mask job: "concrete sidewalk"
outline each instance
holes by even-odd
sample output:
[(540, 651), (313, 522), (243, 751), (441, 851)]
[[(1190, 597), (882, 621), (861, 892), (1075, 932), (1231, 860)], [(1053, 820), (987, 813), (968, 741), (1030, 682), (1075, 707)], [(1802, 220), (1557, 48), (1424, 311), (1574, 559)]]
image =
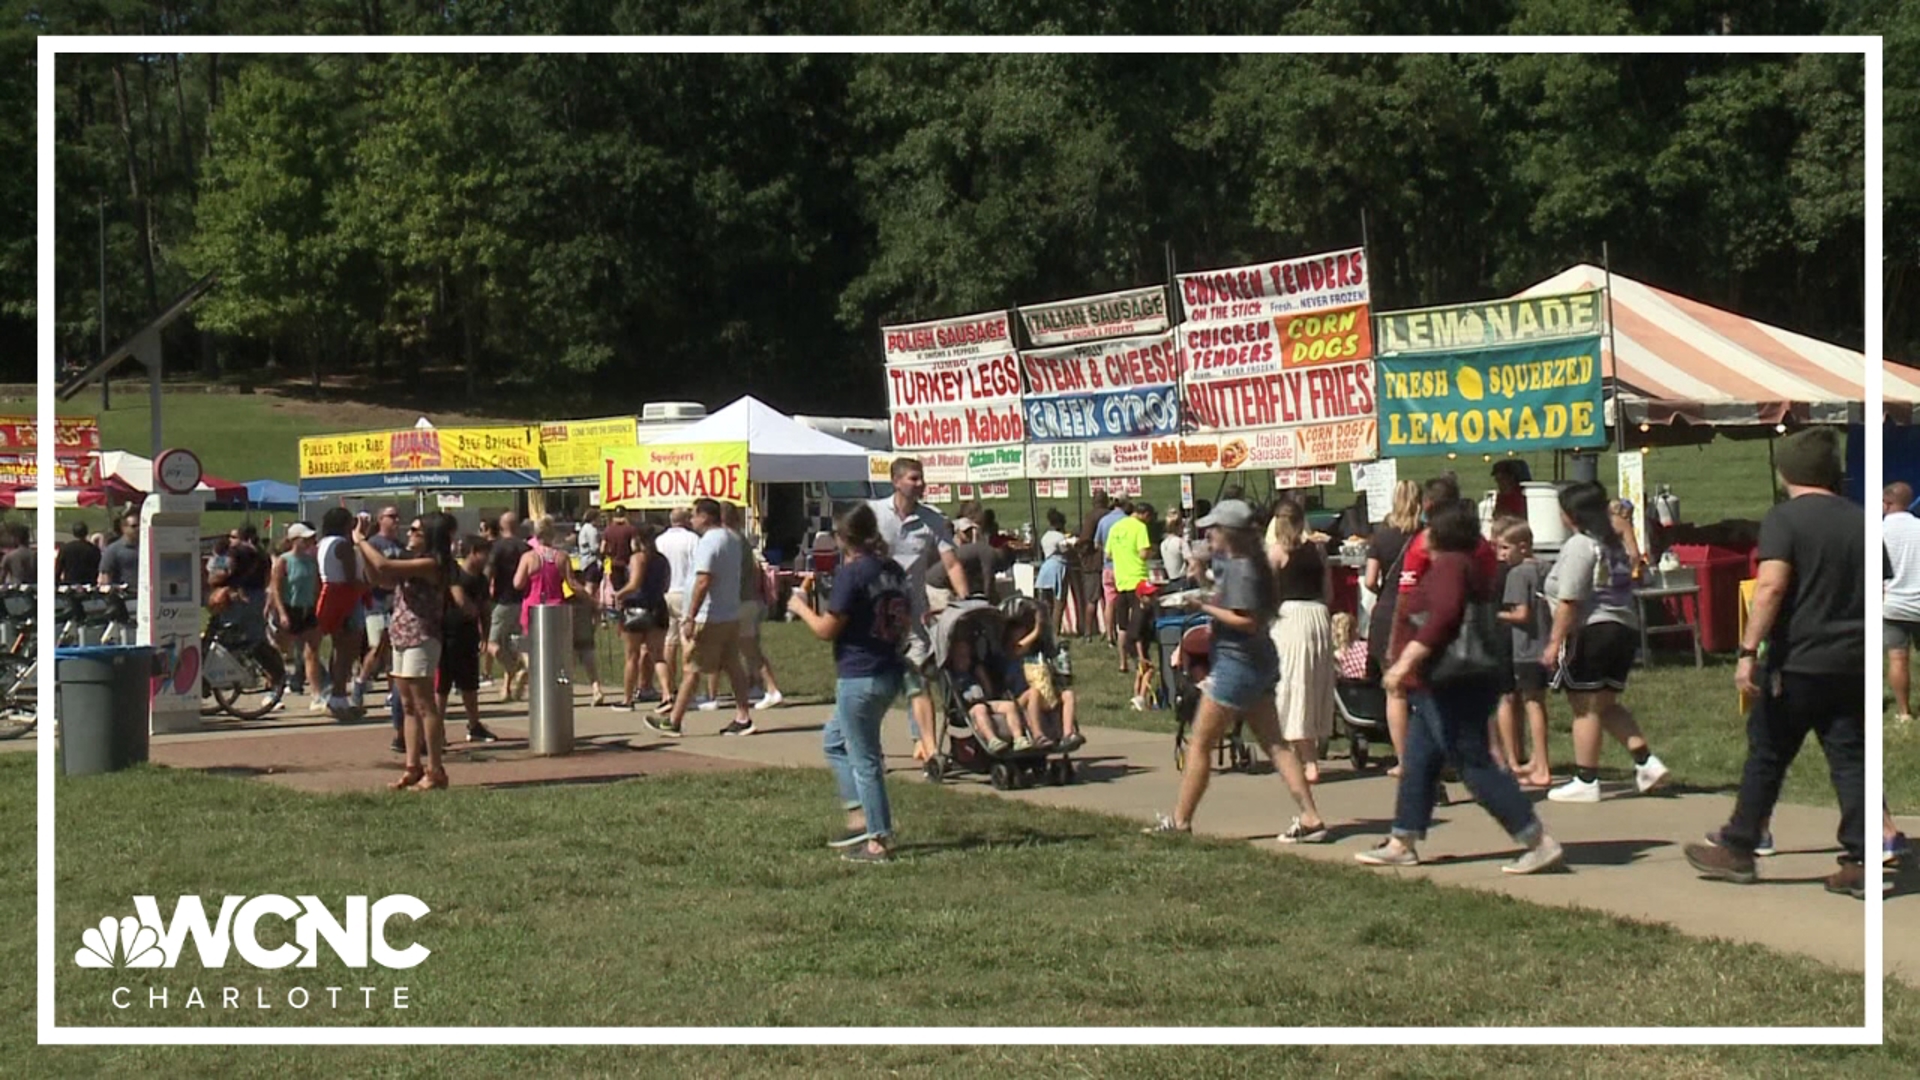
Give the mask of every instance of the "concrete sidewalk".
[[(1809, 956), (1852, 971), (1864, 970), (1864, 904), (1849, 897), (1827, 894), (1820, 883), (1835, 865), (1836, 809), (1781, 805), (1772, 826), (1781, 854), (1761, 861), (1761, 883), (1745, 888), (1703, 880), (1686, 864), (1681, 847), (1726, 822), (1732, 797), (1707, 794), (1639, 796), (1616, 784), (1597, 807), (1538, 803), (1549, 830), (1567, 847), (1571, 873), (1517, 878), (1498, 869), (1516, 848), (1487, 813), (1468, 801), (1439, 810), (1419, 868), (1373, 872), (1419, 877), (1527, 900), (1670, 925), (1687, 934), (1753, 943)], [(1282, 846), (1271, 840), (1292, 815), (1292, 802), (1277, 774), (1217, 774), (1194, 823), (1203, 835), (1251, 840), (1276, 854), (1353, 865), (1353, 854), (1377, 843), (1390, 827), (1395, 783), (1378, 772), (1356, 776), (1338, 759), (1325, 765), (1316, 798), (1335, 835), (1327, 845)], [(746, 765), (821, 767), (820, 732), (830, 707), (806, 704), (755, 713), (759, 735), (743, 738), (719, 737), (729, 713), (689, 713), (685, 740), (662, 739), (644, 728), (640, 714), (577, 707), (576, 737), (601, 752), (630, 742), (663, 767), (663, 755), (688, 758), (687, 769)], [(984, 777), (964, 774), (946, 781), (951, 789), (1151, 821), (1155, 813), (1171, 809), (1178, 784), (1170, 729), (1165, 734), (1088, 727), (1089, 743), (1080, 753), (1078, 783), (995, 794)], [(323, 719), (288, 716), (241, 728), (225, 722), (203, 732), (154, 738), (154, 761), (200, 767), (211, 751), (223, 761), (273, 766), (282, 758), (327, 757), (322, 744), (336, 738), (354, 743), (350, 757), (361, 761), (382, 756), (371, 725), (337, 726)], [(1920, 986), (1920, 897), (1904, 894), (1885, 903), (1887, 974)], [(884, 739), (894, 783), (921, 783), (902, 715), (889, 720)], [(487, 752), (448, 762), (455, 785), (488, 782), (489, 758), (503, 767), (524, 754)], [(485, 721), (506, 740), (525, 739), (524, 707), (487, 704)], [(0, 747), (31, 750), (31, 738)], [(1468, 799), (1464, 786), (1451, 785), (1452, 798)], [(392, 765), (366, 774), (384, 781)]]
[[(1726, 823), (1733, 798), (1706, 794), (1636, 796), (1628, 785), (1609, 785), (1608, 798), (1598, 806), (1568, 806), (1537, 799), (1548, 828), (1567, 848), (1571, 873), (1516, 878), (1498, 868), (1517, 848), (1487, 813), (1469, 801), (1439, 809), (1419, 869), (1374, 872), (1421, 877), (1536, 902), (1668, 924), (1688, 934), (1762, 944), (1855, 971), (1864, 970), (1864, 904), (1823, 890), (1822, 880), (1834, 867), (1838, 813), (1833, 809), (1782, 805), (1772, 825), (1781, 854), (1761, 861), (1761, 883), (1746, 888), (1702, 879), (1686, 864), (1681, 846)], [(1292, 816), (1292, 801), (1277, 773), (1217, 773), (1193, 825), (1203, 835), (1247, 839), (1279, 854), (1355, 866), (1352, 855), (1377, 843), (1389, 830), (1396, 784), (1379, 771), (1355, 775), (1340, 759), (1324, 765), (1315, 800), (1334, 830), (1332, 843), (1282, 846), (1272, 840)], [(1180, 776), (1172, 766), (1172, 735), (1090, 727), (1076, 784), (995, 794), (983, 776), (963, 775), (946, 783), (952, 789), (1124, 816), (1145, 822), (1172, 807)], [(820, 766), (819, 729), (829, 714), (823, 705), (756, 713), (759, 734), (745, 739), (709, 736), (730, 718), (723, 714), (690, 714), (684, 740), (659, 739), (631, 719), (641, 741), (671, 742), (676, 751), (770, 765)], [(1909, 912), (1920, 927), (1920, 902), (1898, 897), (1887, 905), (1888, 972), (1920, 985), (1920, 935), (1897, 932), (1892, 912)], [(895, 783), (918, 783), (904, 716), (888, 722), (884, 738)], [(582, 714), (581, 735), (599, 726), (599, 719)], [(1469, 799), (1463, 785), (1450, 785), (1453, 799)]]

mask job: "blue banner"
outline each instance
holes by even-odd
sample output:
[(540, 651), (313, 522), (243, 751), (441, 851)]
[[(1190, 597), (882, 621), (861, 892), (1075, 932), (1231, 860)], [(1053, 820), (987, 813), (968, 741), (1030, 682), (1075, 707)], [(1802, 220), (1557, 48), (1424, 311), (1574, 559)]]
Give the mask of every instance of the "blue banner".
[(1179, 430), (1179, 396), (1177, 386), (1169, 385), (1077, 394), (1070, 396), (1043, 398), (1028, 397), (1024, 403), (1029, 443), (1109, 441), (1176, 435)]
[(1601, 338), (1594, 336), (1563, 341), (1455, 352), (1376, 357), (1381, 458), (1449, 452), (1474, 453), (1605, 447), (1608, 441), (1602, 411)]

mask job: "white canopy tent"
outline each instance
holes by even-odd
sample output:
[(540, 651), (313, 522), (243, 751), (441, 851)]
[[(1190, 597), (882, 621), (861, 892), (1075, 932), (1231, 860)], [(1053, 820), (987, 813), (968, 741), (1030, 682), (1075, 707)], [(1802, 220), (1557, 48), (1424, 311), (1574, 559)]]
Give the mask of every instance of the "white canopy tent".
[(805, 426), (752, 397), (746, 396), (682, 430), (646, 440), (648, 444), (743, 442), (748, 445), (748, 478), (753, 484), (805, 483), (868, 480), (870, 451), (862, 447)]

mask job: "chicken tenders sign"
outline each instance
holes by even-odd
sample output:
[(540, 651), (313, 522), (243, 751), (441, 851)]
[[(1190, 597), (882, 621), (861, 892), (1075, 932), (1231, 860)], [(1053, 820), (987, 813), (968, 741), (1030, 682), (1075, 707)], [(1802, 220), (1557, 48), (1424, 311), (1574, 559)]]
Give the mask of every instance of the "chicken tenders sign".
[(1363, 248), (1346, 251), (1250, 267), (1181, 276), (1181, 294), (1190, 320), (1177, 330), (1184, 385), (1184, 416), (1189, 435), (1179, 447), (1155, 448), (1155, 458), (1199, 462), (1207, 453), (1204, 442), (1216, 446), (1214, 469), (1298, 469), (1375, 459), (1378, 429), (1369, 286)]
[(1009, 319), (1003, 311), (883, 329), (893, 448), (897, 453), (921, 456), (929, 481), (960, 482), (1010, 479), (1024, 475), (1023, 444), (1027, 434), (1022, 413), (1023, 389), (1020, 360), (1014, 348)]

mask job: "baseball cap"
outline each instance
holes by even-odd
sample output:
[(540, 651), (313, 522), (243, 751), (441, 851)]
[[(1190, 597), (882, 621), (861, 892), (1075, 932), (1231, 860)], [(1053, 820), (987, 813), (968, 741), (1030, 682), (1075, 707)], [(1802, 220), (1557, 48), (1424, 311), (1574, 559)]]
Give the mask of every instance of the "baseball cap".
[(1198, 521), (1195, 526), (1203, 528), (1221, 527), (1239, 529), (1253, 528), (1254, 514), (1251, 506), (1242, 500), (1225, 500), (1213, 508), (1212, 512)]
[(287, 527), (286, 534), (288, 539), (293, 540), (311, 538), (316, 535), (316, 531), (304, 524), (296, 522)]

